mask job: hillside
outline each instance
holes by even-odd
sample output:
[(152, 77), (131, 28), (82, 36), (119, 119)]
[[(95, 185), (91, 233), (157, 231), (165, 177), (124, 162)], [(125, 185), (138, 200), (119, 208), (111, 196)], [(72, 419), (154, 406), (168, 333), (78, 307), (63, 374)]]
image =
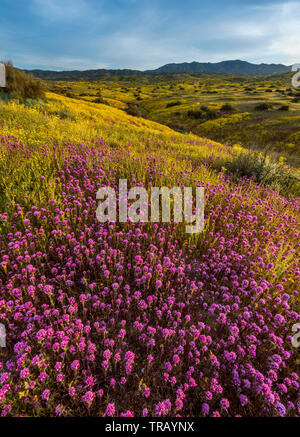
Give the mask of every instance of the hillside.
[(118, 69), (114, 70), (108, 69), (98, 69), (79, 71), (81, 70), (70, 70), (60, 71), (46, 70), (35, 69), (31, 70), (25, 70), (26, 73), (31, 73), (37, 78), (45, 80), (78, 80), (82, 79), (91, 80), (95, 80), (101, 78), (107, 78), (135, 76), (143, 75), (143, 72), (137, 70), (123, 69)]
[(148, 75), (90, 81), (66, 81), (48, 82), (47, 87), (54, 92), (73, 97), (80, 101), (95, 102), (99, 101), (108, 105), (122, 109), (133, 115), (140, 116), (168, 126), (179, 132), (188, 132), (230, 145), (237, 144), (259, 152), (271, 154), (275, 160), (284, 159), (294, 167), (300, 167), (300, 95), (291, 86), (291, 74), (272, 76), (246, 76), (206, 74), (184, 74), (170, 75), (166, 74), (156, 76)]
[[(67, 416), (222, 417), (299, 416), (299, 350), (292, 345), (293, 326), (299, 321), (299, 291), (295, 288), (299, 277), (299, 198), (279, 195), (275, 182), (266, 187), (244, 176), (238, 179), (216, 164), (243, 156), (247, 161), (251, 154), (240, 146), (228, 146), (191, 134), (182, 134), (153, 121), (130, 115), (119, 109), (99, 103), (75, 99), (49, 92), (45, 101), (0, 102), (0, 319), (6, 329), (7, 348), (0, 348), (0, 408), (3, 416)], [(100, 187), (118, 188), (119, 179), (128, 179), (128, 187), (205, 187), (205, 229), (194, 236), (187, 234), (183, 223), (111, 222), (99, 223), (96, 218), (97, 201), (96, 194)]]
[(197, 62), (185, 63), (176, 63), (167, 64), (153, 71), (161, 73), (214, 73), (225, 74), (250, 75), (284, 74), (291, 71), (291, 66), (287, 66), (280, 64), (253, 64), (245, 61), (237, 60), (231, 60), (229, 61), (224, 61), (217, 63), (201, 63)]
[(38, 78), (46, 80), (77, 80), (81, 79), (90, 80), (119, 77), (138, 76), (149, 74), (155, 75), (160, 74), (201, 73), (212, 74), (210, 73), (226, 74), (249, 75), (254, 75), (283, 74), (291, 71), (291, 66), (287, 66), (280, 64), (254, 64), (244, 61), (236, 60), (226, 61), (216, 63), (201, 63), (197, 62), (172, 64), (168, 64), (156, 69), (144, 71), (125, 69), (97, 69), (80, 71), (76, 70), (62, 71), (40, 70), (36, 69), (27, 71)]

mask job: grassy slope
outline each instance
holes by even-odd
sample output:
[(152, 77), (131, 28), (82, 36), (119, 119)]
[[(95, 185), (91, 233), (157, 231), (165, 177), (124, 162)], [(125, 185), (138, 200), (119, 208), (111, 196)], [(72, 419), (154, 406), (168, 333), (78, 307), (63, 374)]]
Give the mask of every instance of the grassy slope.
[[(1, 133), (4, 137), (9, 137), (13, 143), (16, 141), (29, 148), (33, 158), (29, 161), (15, 155), (22, 153), (13, 147), (11, 150), (1, 149), (0, 154), (1, 202), (3, 208), (5, 202), (20, 201), (20, 194), (28, 193), (29, 201), (35, 202), (39, 196), (47, 196), (46, 192), (35, 189), (40, 184), (36, 174), (44, 174), (53, 184), (47, 187), (48, 195), (54, 194), (53, 169), (54, 164), (58, 170), (63, 167), (64, 152), (64, 145), (70, 140), (77, 142), (88, 142), (94, 139), (104, 138), (106, 144), (113, 149), (127, 150), (134, 156), (147, 156), (151, 148), (151, 153), (155, 153), (158, 160), (163, 159), (165, 163), (165, 169), (171, 176), (174, 168), (181, 169), (195, 167), (200, 165), (208, 180), (216, 181), (216, 174), (200, 163), (215, 155), (229, 156), (229, 149), (218, 143), (191, 135), (183, 135), (155, 122), (130, 116), (120, 110), (104, 105), (75, 100), (48, 92), (48, 98), (47, 102), (34, 107), (28, 107), (14, 102), (0, 105)], [(57, 142), (60, 153), (56, 159), (55, 163), (41, 160), (40, 152), (42, 147), (51, 147), (51, 138)], [(131, 158), (127, 161), (129, 168), (132, 164)], [(149, 150), (144, 146), (149, 144)]]
[[(100, 89), (104, 101), (113, 106), (124, 109), (131, 104), (135, 105), (142, 116), (169, 126), (176, 130), (193, 133), (229, 144), (239, 143), (248, 147), (261, 150), (268, 149), (274, 153), (283, 155), (294, 165), (298, 166), (300, 157), (300, 103), (295, 100), (296, 92), (291, 89), (290, 74), (276, 77), (263, 77), (250, 78), (230, 76), (186, 75), (174, 75), (176, 76), (135, 78), (109, 81), (105, 80), (93, 82), (56, 82), (49, 85), (54, 90), (72, 95), (77, 98), (89, 101), (94, 101)], [(189, 110), (199, 110), (203, 104), (217, 113), (218, 120), (210, 122), (207, 126), (205, 116), (201, 119), (195, 119), (187, 114)], [(257, 111), (254, 107), (263, 102), (271, 105), (268, 111)], [(233, 112), (220, 111), (224, 103), (230, 103), (233, 108)], [(278, 109), (283, 106), (289, 106), (289, 113)], [(173, 102), (180, 103), (175, 106), (167, 106)], [(236, 114), (245, 114), (240, 119)], [(223, 126), (226, 119), (226, 127)]]

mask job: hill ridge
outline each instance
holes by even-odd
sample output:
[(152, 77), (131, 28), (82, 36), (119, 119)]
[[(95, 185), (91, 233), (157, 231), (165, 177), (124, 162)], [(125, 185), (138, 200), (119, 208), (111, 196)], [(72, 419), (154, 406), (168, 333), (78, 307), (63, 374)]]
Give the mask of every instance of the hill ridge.
[(188, 73), (192, 74), (199, 73), (210, 74), (214, 73), (219, 74), (256, 75), (279, 74), (286, 73), (291, 71), (291, 66), (287, 66), (282, 64), (268, 64), (266, 63), (256, 64), (240, 60), (228, 60), (215, 63), (208, 62), (206, 63), (196, 62), (198, 61), (179, 63), (168, 63), (156, 69), (142, 71), (131, 69), (99, 69), (77, 70), (50, 70), (34, 69), (25, 71), (30, 73), (39, 78), (47, 80), (75, 80), (83, 78), (88, 79), (96, 79), (105, 77), (124, 76), (141, 76), (145, 74), (171, 74)]

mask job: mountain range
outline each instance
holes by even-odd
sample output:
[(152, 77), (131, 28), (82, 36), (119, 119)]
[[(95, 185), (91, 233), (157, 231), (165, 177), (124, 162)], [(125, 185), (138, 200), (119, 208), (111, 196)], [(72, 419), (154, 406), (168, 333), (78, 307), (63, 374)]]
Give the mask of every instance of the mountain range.
[(216, 63), (202, 63), (198, 62), (184, 63), (170, 63), (156, 69), (143, 71), (127, 69), (118, 70), (104, 69), (99, 69), (80, 71), (79, 70), (67, 71), (37, 70), (39, 69), (29, 70), (25, 70), (40, 78), (46, 80), (67, 80), (90, 79), (90, 80), (107, 77), (120, 76), (138, 76), (146, 74), (178, 74), (183, 73), (192, 74), (203, 73), (208, 74), (212, 73), (223, 74), (248, 75), (269, 75), (286, 73), (291, 71), (291, 66), (287, 66), (282, 64), (255, 64), (239, 60), (230, 60)]
[(253, 64), (245, 61), (237, 60), (230, 60), (217, 63), (208, 63), (190, 62), (192, 63), (167, 64), (153, 71), (161, 73), (209, 73), (232, 74), (243, 74), (247, 75), (268, 74), (282, 74), (291, 71), (291, 67), (280, 64)]

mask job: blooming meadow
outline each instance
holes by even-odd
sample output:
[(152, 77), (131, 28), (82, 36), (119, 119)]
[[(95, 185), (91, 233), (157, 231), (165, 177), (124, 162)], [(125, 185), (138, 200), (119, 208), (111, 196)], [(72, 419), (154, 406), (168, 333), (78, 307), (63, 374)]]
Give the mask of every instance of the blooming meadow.
[[(72, 99), (49, 93), (47, 103), (33, 108), (14, 103), (0, 104), (0, 322), (6, 327), (6, 347), (0, 349), (0, 409), (2, 416), (180, 416), (184, 417), (221, 416), (300, 416), (299, 349), (292, 347), (292, 328), (299, 320), (299, 269), (297, 257), (299, 253), (299, 199), (282, 197), (274, 189), (263, 187), (245, 178), (238, 181), (223, 173), (216, 173), (211, 165), (214, 160), (232, 153), (226, 146), (190, 135), (182, 135), (156, 123), (132, 117), (117, 109), (91, 103), (79, 103)], [(192, 235), (186, 234), (183, 223), (99, 223), (96, 217), (97, 202), (96, 195), (99, 188), (109, 186), (116, 189), (121, 178), (127, 178), (129, 186), (196, 186), (205, 188), (205, 227), (202, 233)]]

